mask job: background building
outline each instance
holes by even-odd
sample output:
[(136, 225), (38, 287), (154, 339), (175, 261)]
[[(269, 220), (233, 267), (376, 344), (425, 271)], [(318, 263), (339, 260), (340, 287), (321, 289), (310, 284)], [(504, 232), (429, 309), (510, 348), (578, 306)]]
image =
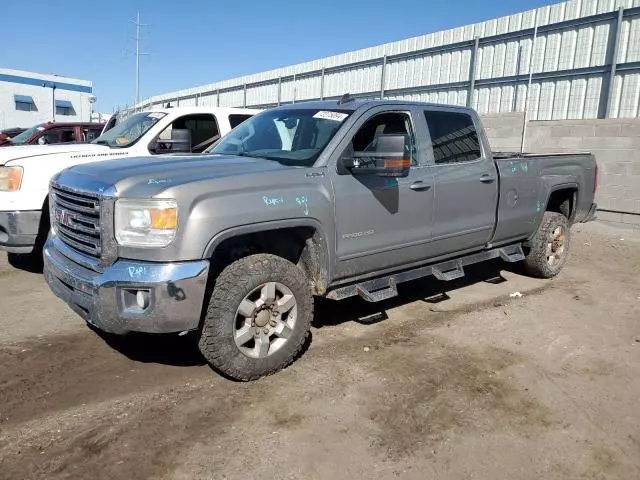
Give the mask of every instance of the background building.
[(0, 68), (0, 129), (14, 127), (29, 127), (39, 123), (55, 120), (60, 122), (67, 121), (89, 121), (91, 116), (92, 104), (95, 98), (92, 94), (93, 85), (91, 81), (75, 79), (56, 75), (41, 74), (23, 71), (4, 69)]
[[(522, 111), (528, 103), (529, 118), (535, 120), (575, 119), (638, 116), (640, 99), (640, 0), (573, 0), (509, 16), (268, 71), (153, 97), (135, 107), (163, 104), (264, 107), (312, 99), (337, 98), (346, 92), (356, 96), (415, 100), (473, 106), (480, 114)], [(528, 86), (530, 71), (532, 75), (530, 90)]]

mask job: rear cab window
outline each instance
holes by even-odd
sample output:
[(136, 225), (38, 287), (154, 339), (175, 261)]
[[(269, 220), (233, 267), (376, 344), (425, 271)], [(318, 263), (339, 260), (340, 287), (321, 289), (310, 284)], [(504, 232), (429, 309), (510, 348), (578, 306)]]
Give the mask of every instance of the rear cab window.
[(229, 116), (229, 122), (232, 129), (236, 127), (249, 118), (253, 117), (252, 116), (251, 114), (232, 114), (230, 115)]
[(436, 164), (449, 164), (474, 161), (482, 158), (482, 153), (478, 134), (472, 118), (468, 113), (434, 110), (425, 110), (425, 117), (430, 135), (434, 158)]

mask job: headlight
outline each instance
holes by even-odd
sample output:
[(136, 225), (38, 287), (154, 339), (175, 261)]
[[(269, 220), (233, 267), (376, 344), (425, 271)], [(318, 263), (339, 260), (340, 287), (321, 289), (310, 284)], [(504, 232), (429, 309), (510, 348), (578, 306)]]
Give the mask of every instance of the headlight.
[(177, 227), (177, 204), (175, 200), (154, 200), (118, 199), (115, 206), (115, 236), (118, 244), (125, 246), (148, 247), (164, 247), (170, 244), (175, 238)]
[(22, 182), (23, 172), (22, 167), (0, 167), (0, 191), (19, 191)]

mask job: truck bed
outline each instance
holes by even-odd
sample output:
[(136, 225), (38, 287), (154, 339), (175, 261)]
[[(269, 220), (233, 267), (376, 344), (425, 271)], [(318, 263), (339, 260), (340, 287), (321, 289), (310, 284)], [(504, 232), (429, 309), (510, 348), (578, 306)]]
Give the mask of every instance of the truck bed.
[(494, 158), (499, 178), (499, 198), (497, 210), (496, 229), (491, 243), (497, 245), (520, 239), (525, 235), (533, 231), (532, 226), (538, 225), (548, 203), (555, 191), (570, 190), (574, 193), (572, 208), (574, 212), (574, 221), (582, 221), (587, 218), (592, 207), (593, 193), (596, 186), (597, 167), (594, 156), (589, 153), (562, 153), (540, 154), (504, 152), (494, 152)]

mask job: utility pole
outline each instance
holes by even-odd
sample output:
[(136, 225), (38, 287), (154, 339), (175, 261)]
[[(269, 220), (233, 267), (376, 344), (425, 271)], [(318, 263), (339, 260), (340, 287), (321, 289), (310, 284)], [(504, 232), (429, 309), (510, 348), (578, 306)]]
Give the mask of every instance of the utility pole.
[(524, 102), (524, 116), (523, 123), (521, 144), (520, 153), (524, 154), (525, 145), (527, 129), (528, 117), (528, 106), (529, 98), (532, 82), (534, 62), (533, 62), (538, 31), (537, 17), (536, 17), (533, 35), (530, 58), (529, 59), (529, 74), (526, 92)]
[(51, 85), (52, 91), (52, 122), (54, 122), (55, 124), (56, 118), (56, 112), (55, 93), (56, 87), (55, 83)]
[(140, 51), (140, 27), (146, 27), (150, 25), (146, 24), (140, 24), (140, 14), (138, 10), (136, 20), (128, 20), (135, 25), (136, 29), (136, 34), (134, 38), (136, 45), (135, 52), (136, 64), (135, 87), (135, 95), (134, 104), (138, 105), (140, 96), (139, 95), (139, 88), (140, 66), (140, 57), (143, 56), (149, 55), (148, 53), (144, 53)]

